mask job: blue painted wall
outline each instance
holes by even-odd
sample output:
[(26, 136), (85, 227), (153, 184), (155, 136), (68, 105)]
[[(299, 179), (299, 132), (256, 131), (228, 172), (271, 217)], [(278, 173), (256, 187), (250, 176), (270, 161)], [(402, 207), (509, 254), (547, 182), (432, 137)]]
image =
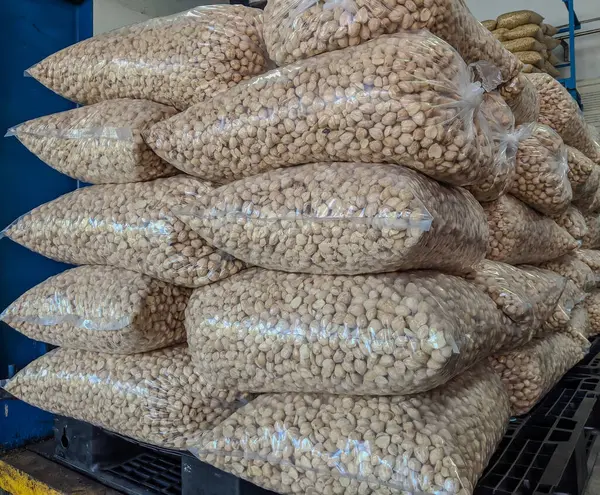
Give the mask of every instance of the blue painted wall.
[[(48, 90), (32, 78), (23, 76), (25, 70), (47, 56), (67, 46), (92, 35), (92, 0), (85, 0), (79, 7), (66, 0), (1, 0), (0, 5), (0, 63), (0, 133), (13, 126), (29, 119), (73, 108), (74, 104)], [(19, 216), (40, 205), (76, 188), (76, 182), (45, 165), (13, 138), (0, 138), (0, 229), (4, 228)], [(0, 311), (24, 292), (48, 277), (65, 269), (66, 265), (54, 262), (27, 250), (7, 239), (1, 239), (0, 244)], [(31, 439), (43, 437), (51, 431), (51, 416), (18, 401), (0, 397), (0, 449), (19, 446)], [(8, 377), (10, 365), (14, 365), (18, 370), (48, 350), (46, 345), (29, 339), (0, 322), (0, 380)]]

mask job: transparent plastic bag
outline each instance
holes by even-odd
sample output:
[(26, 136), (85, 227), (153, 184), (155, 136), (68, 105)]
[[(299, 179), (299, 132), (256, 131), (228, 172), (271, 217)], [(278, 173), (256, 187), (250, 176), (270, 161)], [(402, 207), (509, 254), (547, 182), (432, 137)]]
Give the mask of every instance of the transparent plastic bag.
[(510, 397), (512, 414), (517, 416), (526, 414), (551, 390), (567, 371), (577, 364), (586, 354), (589, 344), (582, 334), (577, 339), (569, 335), (561, 333), (555, 333), (533, 341), (527, 345), (511, 352), (490, 358), (491, 365), (500, 376)]
[(468, 277), (476, 285), (483, 290), (493, 299), (504, 314), (517, 324), (529, 326), (532, 330), (537, 330), (551, 316), (566, 285), (566, 279), (552, 271), (529, 267), (520, 268), (484, 259)]
[(426, 29), (445, 40), (456, 49), (467, 63), (474, 63), (483, 60), (491, 63), (500, 69), (504, 80), (514, 77), (520, 69), (518, 62), (471, 13), (463, 0), (435, 0), (419, 5), (409, 0), (318, 0), (270, 0), (265, 8), (264, 21), (265, 44), (271, 58), (280, 66), (289, 64), (321, 54), (358, 45), (388, 34)]
[(0, 316), (0, 320), (32, 339), (61, 347), (117, 354), (131, 354), (149, 351), (185, 342), (184, 312), (192, 290), (171, 285), (144, 275), (118, 268), (98, 266), (81, 266), (51, 277), (25, 293), (9, 306)]
[(579, 249), (573, 252), (575, 257), (586, 264), (593, 271), (596, 276), (596, 281), (600, 283), (600, 251), (587, 249)]
[(557, 259), (540, 264), (540, 267), (549, 270), (553, 271), (571, 280), (576, 284), (578, 288), (585, 292), (590, 292), (596, 285), (596, 278), (593, 272), (589, 266), (572, 254), (570, 254)]
[(10, 129), (7, 135), (13, 135), (35, 155), (53, 168), (76, 179), (93, 184), (138, 182), (175, 175), (180, 171), (156, 156), (143, 139), (141, 133), (152, 125), (176, 114), (177, 110), (164, 105), (144, 100), (118, 99), (99, 103), (31, 120)]
[(579, 241), (585, 238), (588, 233), (588, 227), (584, 216), (578, 209), (571, 205), (563, 214), (555, 218), (556, 223), (563, 228), (575, 239)]
[(516, 155), (516, 177), (510, 189), (511, 194), (539, 212), (551, 216), (559, 215), (565, 212), (572, 200), (572, 190), (568, 175), (567, 151), (559, 135), (549, 127), (541, 124), (530, 124), (522, 130), (525, 137), (519, 141), (518, 149)]
[(581, 247), (584, 249), (596, 249), (600, 248), (600, 216), (597, 213), (593, 214), (584, 216), (588, 229), (588, 233), (583, 237)]
[(29, 69), (29, 74), (53, 91), (79, 104), (89, 104), (117, 98), (147, 99), (175, 107), (180, 110), (209, 99), (217, 93), (233, 86), (243, 80), (266, 71), (268, 66), (268, 59), (262, 43), (262, 14), (260, 10), (241, 6), (216, 5), (196, 8), (170, 16), (153, 19), (89, 38), (49, 56)]
[(503, 33), (504, 40), (507, 41), (519, 39), (528, 37), (532, 37), (536, 39), (541, 42), (545, 41), (544, 40), (544, 35), (539, 25), (535, 24), (526, 24), (513, 29), (507, 30)]
[(530, 339), (530, 333), (513, 324), (478, 287), (462, 278), (435, 272), (420, 271), (366, 276), (338, 276), (295, 274), (253, 268), (214, 285), (193, 291), (186, 313), (186, 329), (196, 371), (209, 383), (217, 387), (256, 392), (319, 392), (339, 394), (368, 395), (411, 394), (440, 386), (484, 357), (504, 348), (512, 348)]
[(578, 149), (594, 162), (600, 165), (600, 146), (592, 129), (586, 122), (577, 103), (564, 86), (553, 77), (547, 74), (531, 74), (527, 76), (537, 89), (540, 100), (540, 113), (539, 122), (551, 127), (559, 133), (566, 144)]
[(579, 243), (565, 230), (552, 219), (540, 214), (517, 199), (509, 195), (504, 195), (497, 200), (482, 205), (487, 215), (490, 234), (488, 243), (487, 258), (491, 260), (512, 264), (537, 263), (557, 258), (579, 247)]
[(597, 214), (600, 210), (600, 186), (599, 188), (595, 194), (592, 202), (589, 206), (587, 213), (589, 215)]
[(540, 111), (538, 94), (534, 86), (523, 74), (519, 74), (518, 76), (499, 88), (499, 92), (513, 112), (516, 125), (528, 123), (536, 122)]
[(463, 273), (484, 258), (488, 234), (486, 219), (481, 207), (471, 195), (462, 189), (442, 185), (409, 169), (393, 165), (334, 163), (330, 164), (313, 164), (277, 170), (238, 181), (198, 196), (195, 203), (178, 211), (178, 216), (211, 245), (253, 265), (291, 272), (341, 274), (349, 275), (411, 269), (432, 268)]
[(493, 143), (494, 163), (495, 174), (480, 184), (466, 187), (475, 197), (479, 202), (493, 201), (497, 199), (511, 187), (516, 177), (516, 154), (520, 141), (526, 138), (530, 133), (530, 128), (523, 126), (516, 131), (514, 116), (510, 108), (498, 94), (486, 94), (481, 106), (481, 111), (490, 124), (490, 135)]
[(586, 212), (593, 203), (593, 200), (600, 186), (600, 168), (591, 160), (578, 150), (570, 146), (566, 146), (568, 163), (568, 177), (572, 187), (574, 203)]
[(543, 335), (559, 331), (565, 331), (568, 327), (571, 317), (573, 309), (585, 300), (588, 295), (579, 288), (573, 281), (569, 279), (551, 317), (543, 325), (539, 335)]
[(588, 337), (592, 337), (600, 334), (600, 290), (596, 290), (591, 294), (587, 297), (583, 303), (583, 307), (587, 310), (590, 323)]
[(411, 493), (461, 494), (472, 493), (477, 482), (507, 428), (510, 411), (510, 403), (499, 376), (486, 366), (480, 365), (461, 375), (444, 387), (414, 397), (350, 397), (312, 394), (277, 394), (260, 396), (211, 431), (204, 433), (190, 451), (203, 461), (248, 480), (262, 487), (284, 494), (305, 493), (326, 495), (336, 493), (382, 494)]
[(500, 28), (513, 29), (528, 24), (535, 24), (540, 25), (544, 19), (540, 14), (530, 10), (522, 10), (505, 13), (501, 15), (497, 18), (497, 27)]
[(165, 349), (129, 356), (123, 356), (61, 348), (53, 350), (26, 366), (4, 387), (7, 391), (23, 401), (52, 413), (68, 416), (144, 442), (167, 448), (185, 449), (189, 440), (204, 430), (208, 430), (233, 413), (240, 404), (234, 392), (219, 391), (200, 383), (200, 379), (193, 371), (187, 346), (176, 346)]
[(176, 217), (172, 210), (175, 206), (180, 207), (195, 197), (209, 194), (211, 186), (197, 179), (181, 175), (175, 177), (140, 183), (90, 186), (75, 190), (37, 208), (19, 218), (1, 233), (31, 250), (58, 261), (73, 264), (106, 265), (136, 271), (176, 285), (194, 287), (213, 282), (241, 270), (244, 263), (207, 245), (199, 236)]
[(591, 336), (591, 324), (587, 308), (585, 307), (584, 303), (580, 303), (572, 311), (570, 320), (565, 331), (567, 333), (572, 336), (578, 337), (580, 335), (587, 338), (587, 337)]
[(539, 41), (535, 38), (531, 37), (526, 37), (522, 38), (519, 38), (512, 40), (507, 41), (503, 43), (506, 49), (514, 53), (517, 52), (523, 52), (528, 51), (541, 52), (546, 49), (546, 44)]
[(145, 137), (157, 154), (186, 173), (219, 183), (226, 183), (277, 168), (308, 163), (339, 161), (347, 162), (392, 163), (413, 168), (438, 180), (458, 185), (476, 184), (495, 173), (489, 133), (489, 124), (480, 111), (484, 90), (479, 83), (471, 82), (471, 71), (450, 46), (430, 33), (423, 31), (383, 37), (358, 46), (321, 55), (271, 72), (243, 83), (203, 104), (153, 126)]

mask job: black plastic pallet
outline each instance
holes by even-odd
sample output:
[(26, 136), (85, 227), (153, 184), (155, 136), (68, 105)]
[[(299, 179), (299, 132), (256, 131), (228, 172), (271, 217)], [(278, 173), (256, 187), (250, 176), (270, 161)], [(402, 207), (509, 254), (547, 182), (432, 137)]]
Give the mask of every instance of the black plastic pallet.
[(597, 440), (600, 429), (600, 373), (596, 372), (596, 367), (600, 362), (600, 339), (596, 339), (593, 351), (557, 384), (527, 416), (512, 419), (510, 427), (483, 475), (475, 491), (475, 495), (536, 495), (560, 493), (564, 495), (582, 495), (600, 448), (600, 444)]
[[(507, 431), (475, 491), (475, 495), (543, 495), (547, 494), (578, 495), (582, 494), (600, 449), (600, 377), (595, 371), (600, 355), (597, 351), (566, 375), (528, 415), (512, 419)], [(49, 447), (51, 457), (76, 469), (111, 487), (130, 495), (263, 495), (272, 493), (199, 461), (187, 453), (162, 449), (140, 443), (72, 419), (57, 417), (55, 425), (55, 436)]]
[(129, 495), (274, 495), (273, 493), (202, 462), (186, 452), (164, 449), (142, 443), (104, 430), (87, 423), (64, 417), (56, 416), (54, 426), (54, 440), (36, 446), (34, 451), (84, 473), (102, 483)]

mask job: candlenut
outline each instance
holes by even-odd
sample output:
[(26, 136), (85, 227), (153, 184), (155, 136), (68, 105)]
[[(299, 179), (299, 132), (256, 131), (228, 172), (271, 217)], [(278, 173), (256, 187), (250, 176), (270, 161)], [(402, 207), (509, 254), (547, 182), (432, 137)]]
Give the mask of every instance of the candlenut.
[(23, 294), (0, 315), (0, 319), (30, 338), (61, 347), (117, 354), (131, 354), (149, 351), (185, 342), (184, 312), (192, 290), (169, 284), (135, 272), (106, 266), (81, 266), (66, 271), (50, 278)]

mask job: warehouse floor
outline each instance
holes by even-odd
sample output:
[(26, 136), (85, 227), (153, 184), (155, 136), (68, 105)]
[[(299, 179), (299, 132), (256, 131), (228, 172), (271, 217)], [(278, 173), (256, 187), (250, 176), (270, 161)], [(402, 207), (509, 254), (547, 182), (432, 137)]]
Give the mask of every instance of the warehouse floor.
[(585, 495), (600, 495), (600, 457), (596, 462), (592, 476), (588, 484), (587, 491), (586, 489)]

